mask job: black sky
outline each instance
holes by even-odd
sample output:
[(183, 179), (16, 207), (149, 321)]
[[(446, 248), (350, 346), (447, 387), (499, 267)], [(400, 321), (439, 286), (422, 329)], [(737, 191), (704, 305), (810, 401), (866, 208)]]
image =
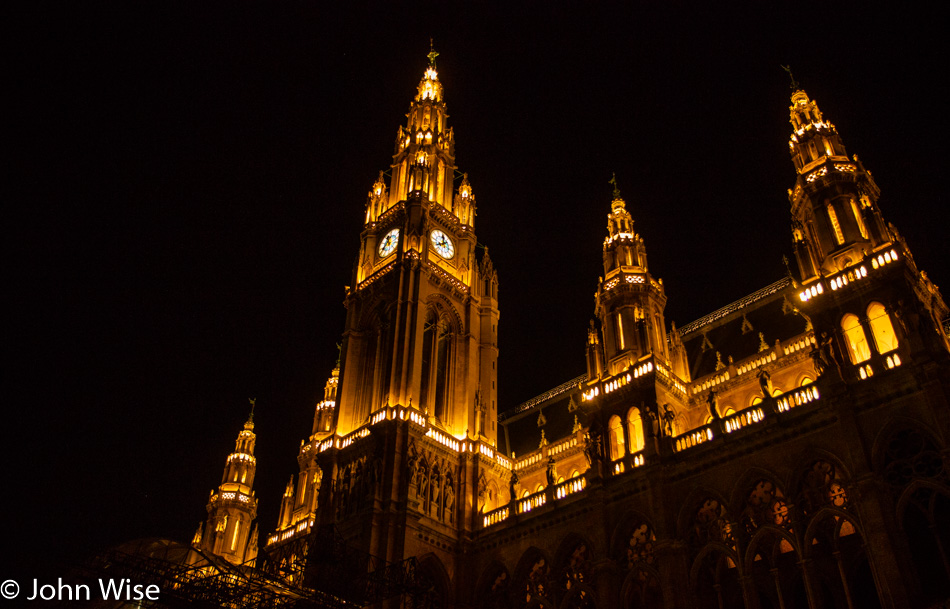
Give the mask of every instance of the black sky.
[(6, 423), (4, 553), (29, 569), (49, 569), (125, 539), (154, 536), (190, 539), (247, 411), (247, 397), (257, 397), (258, 481), (262, 535), (276, 523), (280, 492), (296, 468), (295, 454), (336, 356), (344, 319), (342, 301), (358, 246), (366, 194), (379, 170), (388, 169), (394, 138), (426, 63), (430, 35), (434, 38), (461, 170), (468, 173), (479, 204), (476, 230), (500, 272), (499, 405), (508, 408), (584, 371), (583, 342), (593, 303), (609, 201), (611, 172), (615, 172), (656, 276), (665, 279), (668, 320), (681, 325), (782, 277), (790, 244), (787, 190), (795, 178), (787, 152), (789, 89), (781, 64), (787, 64), (882, 187), (882, 213), (904, 233), (919, 263), (940, 286), (950, 281), (945, 239), (949, 218), (942, 186), (947, 163), (946, 46), (938, 13), (871, 11), (866, 2), (810, 9), (803, 4), (756, 4), (753, 10), (693, 9), (686, 3), (606, 4), (528, 3), (526, 8), (489, 9), (488, 3), (371, 4), (328, 10), (313, 3), (35, 3), (11, 16), (7, 40), (9, 192), (5, 226), (8, 316)]

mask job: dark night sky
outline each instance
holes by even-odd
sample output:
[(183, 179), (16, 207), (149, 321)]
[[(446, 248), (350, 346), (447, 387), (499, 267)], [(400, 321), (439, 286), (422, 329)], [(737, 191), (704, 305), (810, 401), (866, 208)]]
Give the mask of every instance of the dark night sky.
[(791, 248), (786, 190), (795, 178), (788, 156), (788, 79), (779, 66), (788, 63), (847, 144), (874, 174), (884, 193), (880, 204), (938, 285), (950, 285), (944, 237), (950, 220), (939, 178), (948, 166), (944, 21), (937, 13), (870, 12), (865, 2), (811, 10), (803, 5), (758, 4), (753, 13), (671, 8), (531, 2), (535, 10), (486, 10), (486, 4), (367, 5), (336, 12), (303, 3), (63, 3), (35, 3), (9, 20), (7, 138), (13, 189), (5, 217), (8, 316), (5, 412), (4, 557), (56, 574), (57, 565), (126, 539), (150, 536), (190, 539), (247, 412), (247, 397), (256, 396), (261, 537), (274, 528), (282, 488), (296, 468), (296, 447), (310, 429), (314, 404), (334, 363), (344, 322), (343, 295), (358, 247), (365, 197), (378, 171), (388, 168), (394, 139), (425, 66), (430, 35), (434, 37), (461, 171), (468, 172), (480, 207), (475, 229), (500, 272), (499, 405), (508, 408), (584, 371), (583, 339), (592, 310), (613, 171), (649, 252), (651, 272), (666, 282), (668, 321), (684, 324), (781, 277)]

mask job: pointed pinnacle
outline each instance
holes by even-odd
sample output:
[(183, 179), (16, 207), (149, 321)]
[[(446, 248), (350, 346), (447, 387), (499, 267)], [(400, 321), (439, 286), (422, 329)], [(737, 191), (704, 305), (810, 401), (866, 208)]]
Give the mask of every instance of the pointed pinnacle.
[(429, 60), (430, 66), (434, 68), (436, 67), (436, 58), (440, 54), (434, 50), (434, 43), (433, 38), (430, 37), (430, 51), (427, 56)]
[(799, 83), (795, 79), (793, 75), (789, 65), (779, 66), (788, 73), (790, 80), (790, 87), (793, 92), (801, 88)]

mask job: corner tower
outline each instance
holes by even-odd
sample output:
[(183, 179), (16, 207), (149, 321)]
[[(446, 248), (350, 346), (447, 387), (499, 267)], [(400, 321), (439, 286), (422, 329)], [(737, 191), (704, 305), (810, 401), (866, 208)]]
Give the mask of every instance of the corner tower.
[(886, 223), (878, 206), (880, 190), (856, 155), (850, 159), (833, 124), (824, 118), (815, 101), (793, 80), (789, 118), (793, 129), (788, 146), (797, 175), (794, 187), (788, 191), (791, 205), (793, 239), (800, 277), (798, 300), (823, 343), (816, 360), (819, 369), (828, 368), (833, 361), (840, 365), (841, 378), (848, 382), (860, 382), (912, 360), (917, 366), (929, 358), (945, 358), (950, 342), (943, 327), (949, 311), (939, 290), (915, 264), (913, 255), (893, 224)]
[(254, 451), (256, 437), (254, 433), (253, 412), (254, 400), (251, 400), (252, 412), (238, 435), (234, 451), (228, 457), (219, 487), (211, 492), (207, 506), (208, 520), (197, 530), (193, 543), (201, 549), (222, 557), (234, 564), (242, 564), (254, 560), (258, 552), (258, 530), (255, 522), (258, 502), (253, 489), (256, 466)]
[(342, 436), (366, 424), (371, 413), (390, 404), (416, 408), (435, 425), (454, 437), (479, 436), (494, 444), (496, 440), (497, 275), (484, 250), (480, 254), (474, 228), (476, 204), (472, 185), (456, 168), (454, 133), (448, 125), (443, 88), (434, 62), (438, 54), (433, 51), (409, 108), (407, 125), (398, 129), (389, 177), (381, 171), (368, 196), (359, 253), (352, 285), (346, 293), (347, 320), (342, 350), (342, 368), (335, 432)]
[(797, 173), (795, 187), (789, 190), (795, 251), (801, 278), (805, 280), (839, 271), (851, 265), (890, 239), (877, 205), (880, 191), (870, 174), (856, 156), (850, 160), (835, 126), (824, 118), (816, 103), (793, 80), (790, 111), (790, 120), (793, 130), (789, 142), (790, 154)]

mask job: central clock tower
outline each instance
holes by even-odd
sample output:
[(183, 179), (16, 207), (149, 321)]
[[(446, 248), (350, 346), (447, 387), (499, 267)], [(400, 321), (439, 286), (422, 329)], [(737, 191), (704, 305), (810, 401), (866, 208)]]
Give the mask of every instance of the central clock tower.
[(359, 253), (352, 282), (346, 297), (347, 318), (341, 355), (342, 367), (335, 434), (343, 436), (367, 423), (370, 415), (381, 408), (397, 404), (415, 409), (435, 426), (458, 439), (479, 437), (496, 445), (496, 379), (498, 306), (497, 301), (497, 276), (486, 249), (478, 245), (474, 229), (476, 201), (467, 176), (456, 171), (454, 133), (448, 125), (442, 85), (439, 80), (433, 51), (408, 112), (406, 126), (398, 128), (389, 176), (381, 171), (368, 195)]

